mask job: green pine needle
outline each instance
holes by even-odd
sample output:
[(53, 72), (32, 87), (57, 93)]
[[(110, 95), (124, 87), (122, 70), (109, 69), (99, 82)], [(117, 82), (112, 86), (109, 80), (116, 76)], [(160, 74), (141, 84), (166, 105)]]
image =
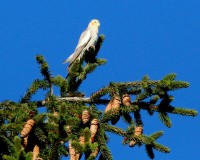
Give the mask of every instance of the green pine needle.
[(163, 131), (159, 131), (155, 133), (154, 133), (151, 135), (149, 136), (155, 140), (159, 138), (164, 134)]
[(164, 125), (170, 128), (172, 125), (171, 121), (168, 115), (166, 114), (168, 113), (163, 112), (159, 112), (159, 115), (160, 119)]

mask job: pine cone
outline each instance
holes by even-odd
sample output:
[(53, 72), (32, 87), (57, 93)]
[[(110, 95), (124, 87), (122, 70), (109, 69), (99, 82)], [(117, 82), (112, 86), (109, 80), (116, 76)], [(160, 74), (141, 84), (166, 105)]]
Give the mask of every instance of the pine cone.
[(135, 126), (134, 135), (139, 136), (143, 133), (143, 127), (141, 126), (137, 126), (136, 128)]
[(105, 113), (113, 109), (116, 110), (118, 110), (120, 108), (121, 102), (120, 98), (116, 96), (111, 100), (110, 101), (106, 107), (105, 112)]
[(112, 107), (111, 105), (112, 109), (118, 110), (120, 108), (121, 102), (120, 98), (116, 96), (115, 96), (113, 100), (112, 101)]
[(129, 145), (130, 147), (134, 147), (136, 143), (136, 141), (132, 140), (129, 142)]
[(91, 140), (90, 138), (91, 143), (94, 142), (94, 139), (98, 129), (98, 125), (99, 123), (98, 119), (93, 119), (91, 122), (90, 128), (91, 134)]
[(21, 132), (20, 135), (22, 138), (26, 137), (32, 129), (32, 128), (35, 123), (35, 122), (33, 119), (29, 119), (24, 126), (24, 127)]
[(85, 144), (85, 137), (84, 136), (80, 136), (79, 139), (80, 144), (83, 145)]
[[(137, 126), (136, 128), (135, 126), (134, 135), (138, 136), (142, 135), (143, 131), (143, 127), (141, 126)], [(134, 147), (136, 143), (136, 141), (135, 140), (131, 140), (129, 143), (129, 144), (130, 147)]]
[[(80, 136), (79, 139), (80, 144), (83, 145), (85, 144), (85, 137), (84, 136)], [(76, 160), (79, 160), (81, 158), (81, 154), (76, 152), (76, 156), (75, 154)]]
[(104, 112), (106, 113), (107, 112), (111, 110), (112, 108), (112, 100), (110, 100), (110, 101), (106, 107)]
[(71, 141), (69, 141), (69, 148), (70, 160), (76, 160), (76, 155), (75, 150), (72, 146)]
[(27, 136), (23, 138), (22, 139), (22, 145), (25, 149), (27, 147), (28, 141), (28, 136)]
[(122, 99), (122, 103), (126, 106), (131, 106), (131, 102), (130, 95), (126, 94), (124, 95), (123, 95)]
[(33, 149), (33, 155), (32, 160), (35, 160), (40, 157), (38, 157), (40, 151), (39, 146), (36, 144)]
[(88, 110), (83, 110), (82, 113), (82, 120), (83, 124), (87, 124), (85, 123), (89, 122), (90, 116), (90, 114)]

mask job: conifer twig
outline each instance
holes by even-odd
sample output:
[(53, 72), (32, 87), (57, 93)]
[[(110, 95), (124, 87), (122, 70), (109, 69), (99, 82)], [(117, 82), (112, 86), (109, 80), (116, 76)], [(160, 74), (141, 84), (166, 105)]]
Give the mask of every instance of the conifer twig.
[[(55, 99), (59, 101), (63, 101), (78, 102), (89, 103), (93, 103), (93, 100), (89, 97), (58, 97)], [(104, 104), (109, 102), (109, 100), (105, 99), (100, 99), (96, 101), (95, 102), (95, 103), (100, 104)], [(46, 100), (40, 100), (42, 101), (38, 101), (36, 102), (38, 107), (45, 106), (46, 104)]]

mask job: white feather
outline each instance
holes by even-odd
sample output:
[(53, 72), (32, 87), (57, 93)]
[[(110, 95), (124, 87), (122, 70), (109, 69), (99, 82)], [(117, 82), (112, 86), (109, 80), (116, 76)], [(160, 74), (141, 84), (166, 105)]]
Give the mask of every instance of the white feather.
[(79, 59), (80, 61), (80, 59), (83, 55), (86, 49), (87, 50), (90, 46), (94, 45), (95, 47), (98, 37), (98, 28), (100, 24), (98, 20), (92, 20), (89, 24), (87, 29), (82, 33), (80, 37), (77, 45), (74, 52), (63, 62), (65, 63), (69, 62), (69, 66), (77, 59)]

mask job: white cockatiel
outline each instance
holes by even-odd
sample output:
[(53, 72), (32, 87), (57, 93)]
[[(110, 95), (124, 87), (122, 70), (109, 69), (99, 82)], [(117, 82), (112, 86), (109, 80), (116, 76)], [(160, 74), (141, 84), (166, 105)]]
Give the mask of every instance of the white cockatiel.
[(98, 39), (98, 31), (100, 24), (100, 22), (96, 19), (93, 20), (92, 19), (88, 25), (87, 29), (82, 33), (79, 40), (74, 52), (63, 62), (65, 63), (69, 62), (69, 64), (68, 68), (70, 67), (73, 62), (77, 59), (80, 60), (80, 59), (83, 55), (86, 50), (91, 46), (95, 46)]

